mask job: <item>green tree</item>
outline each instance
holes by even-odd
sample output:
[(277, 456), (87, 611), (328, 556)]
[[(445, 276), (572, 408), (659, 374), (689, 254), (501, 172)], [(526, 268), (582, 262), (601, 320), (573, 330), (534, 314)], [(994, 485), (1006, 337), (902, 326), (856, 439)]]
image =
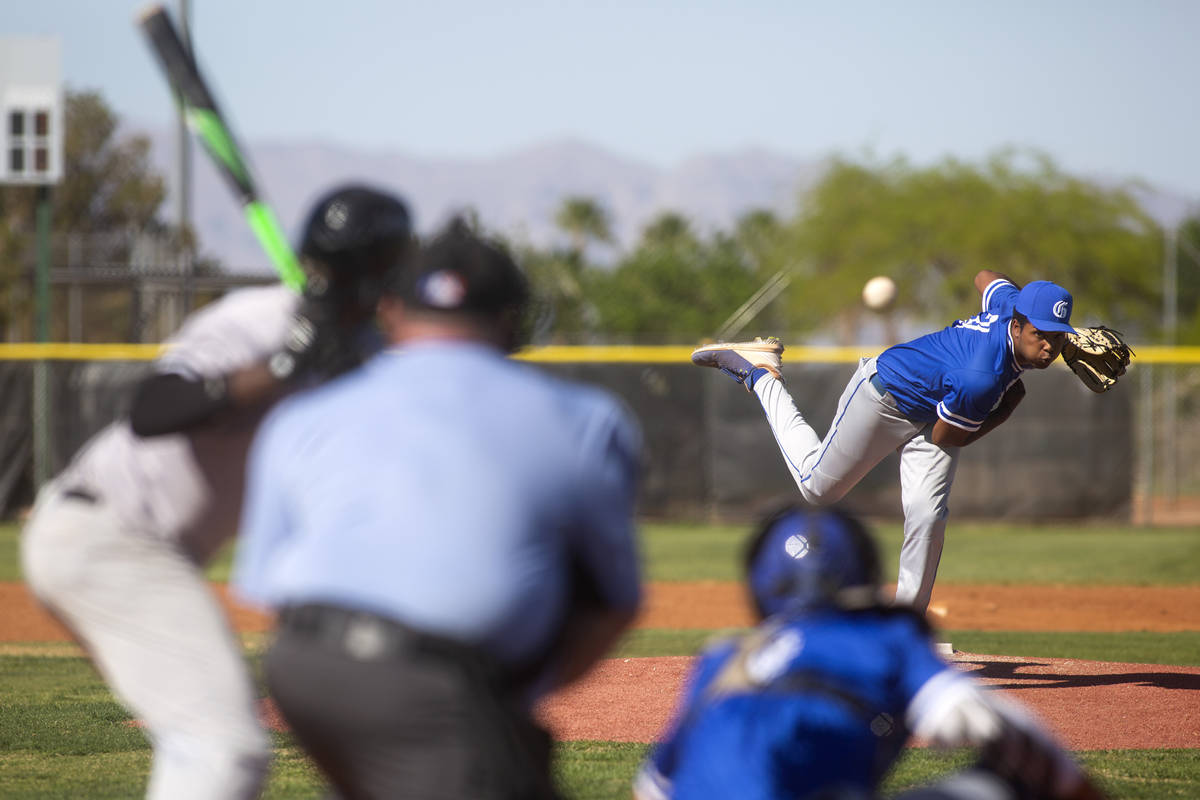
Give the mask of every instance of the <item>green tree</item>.
[(166, 195), (165, 180), (152, 169), (150, 161), (150, 140), (144, 136), (117, 137), (118, 118), (97, 92), (68, 93), (65, 106), (64, 180), (54, 191), (55, 230), (81, 232), (125, 230), (164, 230), (158, 214)]
[[(63, 233), (87, 234), (141, 231), (168, 232), (158, 214), (166, 193), (164, 179), (151, 168), (149, 139), (144, 136), (118, 136), (118, 117), (96, 91), (66, 91), (64, 113), (64, 177), (51, 191), (52, 231), (56, 236), (55, 261), (61, 261)], [(15, 295), (25, 284), (34, 259), (36, 187), (0, 186), (0, 330), (29, 329), (29, 303)], [(119, 244), (93, 256), (110, 264), (122, 262), (128, 254)], [(128, 316), (128, 301), (110, 301), (110, 318)], [(128, 327), (113, 319), (115, 338), (123, 337)], [(179, 238), (179, 248), (194, 248), (191, 234)]]
[(743, 214), (736, 222), (733, 235), (747, 256), (749, 265), (757, 271), (769, 274), (781, 267), (785, 258), (782, 246), (785, 240), (785, 227), (773, 212), (763, 209), (756, 209)]
[(1178, 317), (1179, 321), (1178, 344), (1200, 345), (1200, 216), (1194, 216), (1184, 221), (1177, 230)]
[(756, 288), (755, 272), (747, 263), (747, 255), (734, 237), (718, 233), (706, 241), (695, 234), (685, 217), (668, 211), (646, 225), (636, 249), (621, 260), (613, 272), (596, 274), (591, 284), (591, 295), (597, 311), (599, 329), (609, 336), (644, 343), (692, 343), (711, 334)]
[(551, 340), (564, 343), (587, 341), (595, 333), (596, 313), (589, 296), (591, 274), (594, 270), (586, 260), (587, 246), (594, 242), (609, 243), (613, 240), (609, 213), (596, 199), (582, 196), (569, 196), (564, 199), (555, 216), (556, 226), (568, 236), (569, 246), (565, 249), (542, 250), (529, 246), (518, 248), (523, 265), (533, 285), (543, 314), (553, 320), (549, 332)]
[(803, 200), (801, 211), (791, 225), (796, 251), (805, 256), (788, 298), (798, 325), (827, 326), (858, 314), (857, 298), (864, 281), (877, 274), (891, 275), (900, 287), (898, 309), (936, 323), (972, 312), (977, 300), (971, 277), (982, 267), (1005, 272), (1021, 283), (1036, 279), (1052, 279), (1074, 292), (1077, 322), (1099, 321), (1139, 333), (1156, 326), (1161, 236), (1157, 226), (1136, 203), (1126, 187), (1107, 188), (1062, 172), (1045, 155), (1006, 149), (979, 166), (952, 159), (921, 169), (900, 158), (884, 163), (835, 161), (822, 181)]
[(536, 305), (536, 312), (543, 320), (538, 332), (544, 343), (574, 344), (586, 342), (595, 329), (595, 312), (588, 296), (589, 270), (576, 268), (578, 262), (573, 259), (570, 253), (549, 249), (543, 250), (524, 243), (513, 248), (518, 260), (530, 281)]
[(555, 217), (556, 224), (570, 239), (572, 251), (581, 262), (587, 246), (592, 242), (608, 243), (612, 241), (611, 219), (606, 209), (594, 198), (582, 196), (569, 196), (564, 199)]

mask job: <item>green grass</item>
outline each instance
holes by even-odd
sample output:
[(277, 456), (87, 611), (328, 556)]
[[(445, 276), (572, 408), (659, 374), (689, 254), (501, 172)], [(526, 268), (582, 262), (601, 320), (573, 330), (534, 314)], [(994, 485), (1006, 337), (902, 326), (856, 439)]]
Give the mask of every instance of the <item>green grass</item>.
[(1014, 632), (944, 631), (939, 638), (952, 643), (956, 649), (970, 653), (1076, 659), (1144, 664), (1200, 666), (1200, 631), (1162, 633), (1145, 631), (1116, 633), (1094, 632)]
[[(1113, 750), (1084, 752), (1077, 755), (1100, 786), (1115, 800), (1152, 800), (1200, 797), (1200, 750)], [(648, 747), (640, 744), (605, 742), (568, 742), (559, 747), (559, 772), (561, 785), (568, 795), (579, 800), (603, 800), (628, 796), (629, 782)], [(883, 788), (885, 797), (931, 781), (971, 763), (972, 754), (962, 751), (945, 753), (923, 749), (911, 749), (900, 759), (884, 781)]]
[(0, 580), (7, 581), (13, 581), (20, 580), (20, 574), (18, 552), (18, 542), (19, 526), (11, 523), (0, 523)]
[[(139, 733), (140, 742), (127, 750), (93, 754), (46, 754), (38, 752), (9, 752), (0, 754), (0, 774), (4, 775), (3, 797), (7, 800), (27, 800), (93, 798), (130, 798), (142, 796), (148, 779), (151, 761), (151, 749)], [(276, 734), (273, 760), (267, 786), (262, 796), (268, 800), (316, 800), (327, 796), (321, 775), (288, 735)]]
[[(938, 639), (952, 642), (958, 651), (998, 655), (1074, 659), (1185, 666), (1200, 666), (1200, 631), (1166, 633), (1150, 632), (1037, 632), (1009, 631), (991, 632), (950, 630), (940, 632)], [(627, 633), (613, 650), (610, 657), (623, 658), (693, 655), (709, 641), (738, 633), (740, 629), (634, 629)], [(16, 645), (0, 644), (0, 676), (7, 686), (9, 676), (17, 673), (16, 658), (78, 658), (82, 652), (77, 646), (67, 643), (30, 643)], [(262, 635), (243, 636), (243, 643), (252, 666), (259, 662), (264, 644)]]
[(34, 752), (5, 752), (0, 755), (0, 771), (4, 776), (3, 796), (9, 800), (65, 800), (84, 797), (99, 800), (126, 800), (144, 795), (150, 764), (150, 749), (146, 745), (126, 751), (91, 754), (46, 754)]
[(712, 525), (664, 523), (644, 523), (640, 526), (641, 542), (647, 578), (654, 581), (735, 580), (740, 578), (742, 546), (750, 531), (749, 526)]
[(707, 641), (723, 636), (735, 634), (739, 629), (635, 629), (626, 633), (610, 656), (616, 658), (671, 656), (689, 656), (695, 654)]
[[(1197, 584), (1200, 580), (1196, 567), (1200, 562), (1200, 529), (1193, 527), (1142, 529), (1126, 526), (1053, 525), (1036, 526), (952, 524), (948, 530), (938, 581), (957, 583), (1030, 583), (1169, 585)], [(889, 562), (888, 574), (894, 574), (902, 535), (900, 527), (880, 526), (884, 536), (881, 543)]]
[[(1095, 782), (1115, 800), (1158, 800), (1162, 798), (1195, 798), (1200, 796), (1200, 750), (1109, 750), (1078, 753), (1077, 757), (1084, 765)], [(972, 754), (963, 751), (945, 753), (924, 749), (909, 749), (884, 782), (885, 795), (934, 780), (938, 777), (968, 765)]]
[[(1195, 566), (1200, 563), (1200, 530), (1191, 527), (1142, 529), (1129, 526), (1081, 524), (1028, 525), (1008, 523), (950, 523), (938, 578), (940, 583), (993, 583), (1170, 585), (1195, 584), (1200, 578)], [(741, 550), (751, 526), (644, 523), (640, 529), (649, 580), (672, 581), (699, 580), (740, 580)], [(884, 560), (884, 575), (895, 575), (902, 533), (899, 523), (882, 523), (873, 526)]]
[[(1165, 528), (1143, 529), (1127, 526), (1083, 524), (1025, 525), (1009, 523), (950, 523), (938, 581), (944, 583), (995, 583), (1176, 585), (1200, 582), (1196, 569), (1200, 561), (1200, 530), (1193, 528)], [(644, 522), (640, 527), (647, 579), (659, 581), (740, 580), (741, 548), (751, 526)], [(0, 580), (20, 580), (17, 552), (17, 525), (0, 524)], [(884, 557), (884, 575), (894, 575), (903, 532), (897, 523), (881, 523), (873, 526)], [(207, 571), (212, 580), (227, 580), (232, 549), (227, 547)]]
[(3, 682), (3, 693), (0, 697), (0, 753), (19, 751), (40, 752), (56, 756), (74, 756), (127, 751), (145, 741), (139, 729), (119, 724), (129, 719), (86, 660), (79, 658), (50, 658), (27, 656), (7, 656), (0, 659), (0, 678)]
[(558, 783), (565, 795), (576, 800), (607, 800), (630, 797), (631, 780), (639, 764), (649, 749), (649, 745), (639, 743), (617, 742), (581, 741), (560, 743), (556, 750), (556, 771)]
[[(1166, 633), (1148, 632), (1033, 632), (1013, 631), (991, 632), (949, 630), (938, 633), (939, 640), (951, 642), (958, 651), (996, 655), (1060, 658), (1185, 666), (1200, 666), (1200, 631)], [(711, 639), (736, 633), (738, 629), (702, 630), (658, 629), (637, 629), (626, 634), (613, 653), (613, 657), (685, 656), (693, 654)]]
[(1108, 791), (1115, 800), (1157, 800), (1161, 798), (1200, 798), (1200, 750), (1113, 750), (1082, 753), (1079, 757), (1100, 785)]

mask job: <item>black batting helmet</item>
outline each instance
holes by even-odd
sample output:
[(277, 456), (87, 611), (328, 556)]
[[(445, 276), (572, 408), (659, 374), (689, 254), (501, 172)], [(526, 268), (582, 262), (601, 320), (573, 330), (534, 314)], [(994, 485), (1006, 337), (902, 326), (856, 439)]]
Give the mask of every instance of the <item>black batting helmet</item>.
[(413, 248), (411, 215), (405, 202), (397, 196), (364, 185), (350, 184), (329, 191), (314, 204), (304, 225), (299, 253), (308, 274), (307, 295), (367, 313), (379, 299), (385, 276), (401, 267)]

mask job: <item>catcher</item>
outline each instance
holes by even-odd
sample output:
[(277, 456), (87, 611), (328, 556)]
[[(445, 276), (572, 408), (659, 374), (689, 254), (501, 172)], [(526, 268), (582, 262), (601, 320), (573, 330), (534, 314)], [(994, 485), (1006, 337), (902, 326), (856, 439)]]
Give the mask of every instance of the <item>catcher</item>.
[(846, 513), (794, 504), (766, 518), (749, 543), (745, 560), (747, 589), (761, 622), (747, 634), (712, 644), (697, 659), (673, 724), (642, 766), (634, 782), (634, 800), (688, 800), (692, 798), (754, 798), (761, 800), (872, 800), (882, 778), (900, 756), (910, 732), (936, 746), (975, 748), (977, 763), (932, 785), (907, 791), (896, 800), (1101, 800), (1103, 795), (1074, 760), (1027, 711), (937, 658), (926, 620), (911, 609), (889, 607), (881, 601), (878, 551), (863, 523)]

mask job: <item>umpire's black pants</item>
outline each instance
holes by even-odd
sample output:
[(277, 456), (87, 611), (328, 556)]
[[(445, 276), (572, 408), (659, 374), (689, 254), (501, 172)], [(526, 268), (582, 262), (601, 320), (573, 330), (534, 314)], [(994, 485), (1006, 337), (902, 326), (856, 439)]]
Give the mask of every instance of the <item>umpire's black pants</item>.
[(266, 676), (271, 693), (294, 734), (345, 800), (407, 798), (426, 800), (540, 800), (554, 797), (550, 772), (550, 738), (532, 720), (505, 682), (502, 672), (474, 648), (416, 632), (384, 618), (327, 606), (302, 606), (283, 610), (277, 637), (266, 656)]

